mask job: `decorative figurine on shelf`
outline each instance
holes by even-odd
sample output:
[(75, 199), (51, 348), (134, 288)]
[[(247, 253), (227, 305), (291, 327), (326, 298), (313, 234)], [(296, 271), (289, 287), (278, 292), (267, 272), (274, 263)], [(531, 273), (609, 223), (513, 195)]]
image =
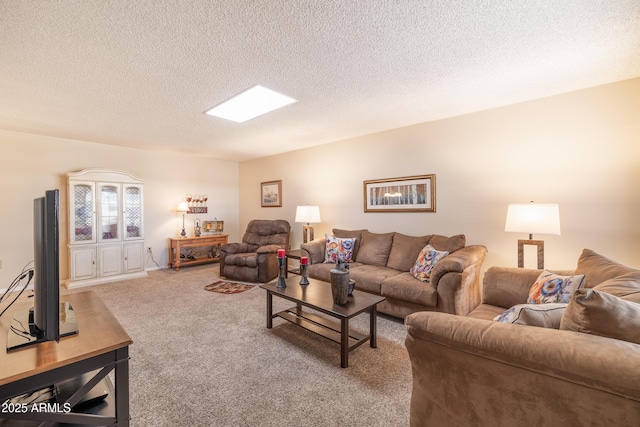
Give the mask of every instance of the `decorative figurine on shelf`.
[(275, 288), (284, 288), (287, 286), (285, 281), (286, 267), (286, 249), (278, 249), (277, 254), (278, 261), (279, 265), (279, 274), (278, 281)]
[(302, 256), (300, 259), (300, 269), (301, 279), (299, 283), (302, 286), (310, 285), (307, 277), (308, 257)]
[(194, 235), (197, 237), (201, 236), (201, 223), (199, 219), (197, 217), (194, 221)]

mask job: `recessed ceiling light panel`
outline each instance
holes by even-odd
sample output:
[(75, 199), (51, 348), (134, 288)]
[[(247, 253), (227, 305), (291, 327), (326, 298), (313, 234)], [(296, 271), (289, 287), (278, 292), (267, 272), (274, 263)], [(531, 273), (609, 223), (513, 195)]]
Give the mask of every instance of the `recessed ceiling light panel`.
[(274, 110), (296, 102), (297, 100), (264, 87), (259, 85), (255, 85), (222, 103), (205, 112), (205, 114), (241, 123)]

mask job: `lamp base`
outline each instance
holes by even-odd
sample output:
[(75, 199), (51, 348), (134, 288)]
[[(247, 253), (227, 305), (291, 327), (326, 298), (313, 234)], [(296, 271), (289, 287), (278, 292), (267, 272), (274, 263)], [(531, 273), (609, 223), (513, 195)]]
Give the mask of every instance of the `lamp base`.
[(313, 226), (309, 225), (304, 225), (303, 228), (303, 243), (307, 243), (314, 240), (314, 230)]
[(541, 270), (544, 269), (544, 240), (520, 239), (518, 241), (518, 268), (524, 268), (524, 245), (528, 245), (537, 246), (537, 268)]

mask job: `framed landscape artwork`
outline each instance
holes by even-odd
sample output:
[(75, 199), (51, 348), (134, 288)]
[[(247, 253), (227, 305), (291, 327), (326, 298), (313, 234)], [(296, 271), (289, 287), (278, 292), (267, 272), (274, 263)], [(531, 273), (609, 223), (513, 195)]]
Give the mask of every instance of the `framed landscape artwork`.
[(435, 174), (374, 180), (364, 181), (364, 212), (435, 212)]
[(261, 185), (261, 207), (282, 207), (282, 183), (281, 179), (276, 181), (262, 182)]

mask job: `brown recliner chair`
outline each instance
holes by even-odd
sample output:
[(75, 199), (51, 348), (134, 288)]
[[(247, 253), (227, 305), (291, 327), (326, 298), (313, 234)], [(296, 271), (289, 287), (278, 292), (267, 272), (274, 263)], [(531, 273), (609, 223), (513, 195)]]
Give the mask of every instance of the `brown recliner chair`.
[(220, 276), (235, 280), (250, 282), (266, 283), (277, 277), (279, 272), (277, 249), (287, 249), (289, 244), (290, 224), (285, 220), (251, 220), (248, 225), (241, 243), (231, 243), (220, 246)]

